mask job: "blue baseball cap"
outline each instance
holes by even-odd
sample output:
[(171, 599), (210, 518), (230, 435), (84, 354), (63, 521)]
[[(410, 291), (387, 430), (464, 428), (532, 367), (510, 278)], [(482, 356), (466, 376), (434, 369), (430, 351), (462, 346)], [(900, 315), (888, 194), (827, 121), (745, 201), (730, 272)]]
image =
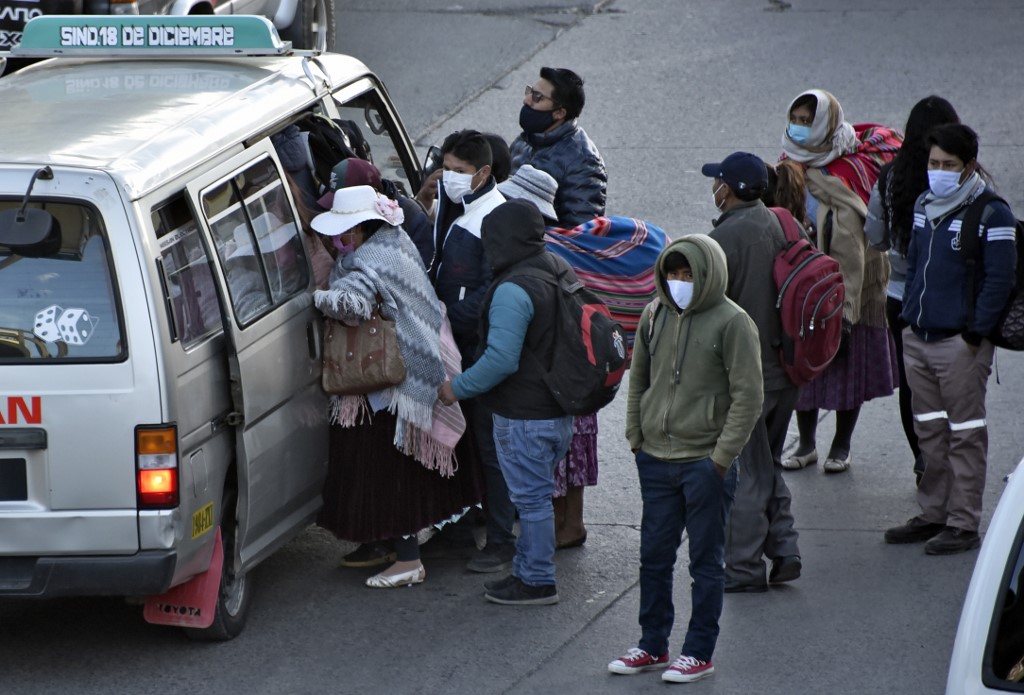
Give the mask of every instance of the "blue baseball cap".
[(736, 152), (726, 157), (722, 162), (704, 164), (701, 171), (704, 176), (721, 179), (734, 191), (763, 190), (767, 188), (768, 182), (767, 170), (764, 161), (759, 157), (753, 154), (745, 152)]

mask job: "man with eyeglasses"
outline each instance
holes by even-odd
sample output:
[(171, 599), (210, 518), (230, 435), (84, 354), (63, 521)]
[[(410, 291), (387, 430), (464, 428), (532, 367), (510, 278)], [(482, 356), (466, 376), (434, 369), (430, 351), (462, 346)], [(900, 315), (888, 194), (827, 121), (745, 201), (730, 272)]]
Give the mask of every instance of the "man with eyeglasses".
[(526, 87), (519, 122), (522, 132), (511, 145), (513, 175), (524, 163), (550, 174), (559, 183), (554, 205), (560, 227), (574, 227), (605, 213), (607, 178), (604, 162), (595, 145), (577, 122), (585, 102), (583, 79), (569, 69), (541, 67), (539, 79)]

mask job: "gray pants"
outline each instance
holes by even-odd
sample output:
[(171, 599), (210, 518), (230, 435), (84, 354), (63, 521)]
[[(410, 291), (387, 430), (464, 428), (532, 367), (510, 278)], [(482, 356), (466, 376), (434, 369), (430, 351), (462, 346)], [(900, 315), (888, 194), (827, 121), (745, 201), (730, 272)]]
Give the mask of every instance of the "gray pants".
[(746, 445), (739, 456), (739, 474), (735, 497), (726, 530), (726, 578), (729, 583), (760, 584), (766, 581), (764, 556), (773, 559), (800, 554), (797, 542), (798, 538), (791, 509), (791, 494), (782, 475), (781, 456), (789, 423), (798, 394), (797, 386), (765, 392), (761, 414)]
[(979, 525), (986, 474), (988, 441), (985, 402), (987, 385), (995, 347), (985, 339), (975, 354), (959, 335), (931, 343), (922, 342), (909, 328), (903, 332), (905, 366), (911, 390), (915, 429), (926, 466), (917, 494), (923, 520), (977, 532)]

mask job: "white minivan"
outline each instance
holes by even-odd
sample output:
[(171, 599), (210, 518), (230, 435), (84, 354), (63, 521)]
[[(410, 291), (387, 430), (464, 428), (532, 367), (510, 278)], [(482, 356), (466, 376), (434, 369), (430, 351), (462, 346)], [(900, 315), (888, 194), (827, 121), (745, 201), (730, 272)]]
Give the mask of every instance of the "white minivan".
[(361, 136), (359, 148), (398, 189), (417, 191), (422, 173), (407, 135), (382, 83), (362, 63), (349, 56), (292, 51), (263, 17), (47, 17), (30, 21), (17, 56), (60, 55), (0, 79), (0, 114), (4, 135), (0, 156), (0, 598), (111, 595), (144, 597), (147, 621), (185, 626), (193, 637), (227, 639), (242, 630), (251, 592), (249, 570), (312, 523), (319, 511), (327, 458), (326, 398), (320, 386), (323, 331), (312, 303), (311, 238), (301, 222), (301, 199), (316, 199), (309, 170), (288, 170), (279, 149), (286, 142), (304, 142), (312, 123), (348, 124), (341, 137)]
[(995, 510), (978, 557), (962, 611), (953, 651), (947, 682), (947, 695), (971, 695), (1013, 693), (1024, 693), (1024, 459), (1012, 474)]

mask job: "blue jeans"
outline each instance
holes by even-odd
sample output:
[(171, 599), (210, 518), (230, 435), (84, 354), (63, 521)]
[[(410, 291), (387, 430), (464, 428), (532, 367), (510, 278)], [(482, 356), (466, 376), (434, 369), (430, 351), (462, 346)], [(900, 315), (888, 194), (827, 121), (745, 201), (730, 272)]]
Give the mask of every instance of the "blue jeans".
[(554, 516), (551, 498), (554, 492), (554, 467), (567, 453), (572, 435), (572, 416), (540, 420), (514, 420), (495, 414), (493, 418), (495, 444), (498, 458), (511, 498), (520, 515), (520, 531), (511, 573), (530, 586), (555, 585), (555, 568), (553, 559), (555, 548)]
[(732, 465), (723, 480), (710, 458), (684, 463), (667, 462), (638, 451), (636, 456), (643, 506), (641, 529), (640, 604), (639, 621), (643, 632), (639, 647), (651, 654), (660, 655), (668, 652), (668, 641), (674, 620), (674, 607), (672, 599), (674, 568), (683, 529), (687, 531), (689, 542), (692, 610), (681, 654), (710, 661), (717, 641), (724, 594), (724, 562), (725, 528), (736, 487), (737, 465)]

